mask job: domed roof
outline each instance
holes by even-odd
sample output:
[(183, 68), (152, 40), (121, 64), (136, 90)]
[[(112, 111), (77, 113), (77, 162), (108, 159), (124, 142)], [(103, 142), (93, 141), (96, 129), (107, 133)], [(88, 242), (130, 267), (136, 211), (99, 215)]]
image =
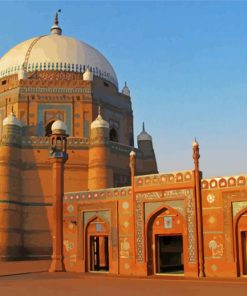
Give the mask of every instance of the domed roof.
[(94, 75), (105, 79), (111, 82), (118, 87), (118, 81), (114, 69), (108, 61), (98, 50), (83, 42), (73, 38), (61, 35), (61, 29), (56, 24), (56, 28), (52, 27), (50, 35), (38, 36), (25, 41), (17, 45), (8, 51), (4, 56), (0, 58), (0, 78), (6, 76), (17, 73), (24, 66), (28, 72), (35, 71), (50, 70), (54, 70), (78, 72), (83, 72), (88, 68), (92, 71)]
[(137, 139), (139, 140), (137, 141), (152, 141), (152, 139), (151, 135), (148, 134), (145, 130), (144, 121), (143, 123), (143, 127), (142, 132), (138, 135)]
[(97, 117), (91, 124), (91, 129), (98, 128), (109, 128), (109, 123), (103, 119), (101, 115), (100, 106), (99, 107), (98, 111), (98, 115)]
[(14, 113), (13, 114), (13, 110), (3, 121), (3, 126), (10, 125), (15, 125), (19, 127), (22, 127), (23, 126), (22, 122), (18, 119), (16, 117)]
[(66, 132), (67, 131), (67, 127), (66, 125), (62, 120), (58, 119), (52, 124), (51, 128), (52, 132), (56, 130), (62, 131)]

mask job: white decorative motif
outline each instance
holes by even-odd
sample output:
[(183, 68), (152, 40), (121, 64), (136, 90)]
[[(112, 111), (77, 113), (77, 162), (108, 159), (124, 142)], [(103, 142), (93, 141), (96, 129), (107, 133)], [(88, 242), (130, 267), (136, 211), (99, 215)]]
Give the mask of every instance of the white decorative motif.
[(67, 208), (68, 212), (71, 213), (74, 211), (74, 206), (70, 204)]
[(127, 271), (130, 267), (131, 266), (127, 263), (126, 264), (125, 262), (124, 267)]
[(125, 203), (124, 201), (122, 205), (123, 209), (127, 210), (129, 208), (129, 204), (127, 201)]
[(71, 231), (74, 227), (74, 224), (72, 223), (70, 223), (68, 227)]
[(216, 222), (216, 218), (214, 216), (210, 216), (208, 220), (208, 221), (210, 224), (214, 224)]
[(212, 264), (211, 266), (211, 270), (215, 272), (216, 270), (217, 272), (218, 266), (216, 264)]
[(223, 244), (219, 243), (219, 244), (215, 241), (217, 240), (211, 240), (208, 245), (211, 250), (212, 254), (212, 257), (222, 257), (223, 255)]
[(74, 247), (74, 243), (72, 242), (67, 241), (69, 240), (64, 240), (64, 245), (66, 249), (68, 252), (72, 250)]
[(128, 238), (121, 238), (120, 241), (120, 258), (129, 258), (130, 243), (128, 242)]
[(208, 203), (213, 203), (215, 200), (215, 195), (211, 194), (209, 194), (208, 193), (207, 198)]
[(127, 228), (128, 228), (129, 224), (128, 220), (127, 222), (126, 220), (123, 224), (124, 227)]
[(217, 245), (217, 242), (215, 240), (211, 240), (208, 245), (210, 249), (216, 249)]

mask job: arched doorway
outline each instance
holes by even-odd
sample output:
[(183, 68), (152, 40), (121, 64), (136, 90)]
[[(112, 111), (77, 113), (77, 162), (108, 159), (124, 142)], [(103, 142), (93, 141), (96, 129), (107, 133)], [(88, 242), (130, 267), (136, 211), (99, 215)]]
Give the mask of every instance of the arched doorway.
[(151, 216), (148, 222), (147, 227), (147, 262), (148, 274), (165, 274), (184, 275), (184, 251), (183, 228), (183, 217), (175, 209), (171, 208), (164, 207), (159, 210)]
[(102, 219), (98, 217), (94, 217), (88, 224), (86, 230), (86, 266), (85, 270), (89, 272), (105, 272), (109, 271), (109, 225)]
[(45, 136), (47, 137), (51, 135), (52, 133), (52, 129), (51, 131), (52, 124), (56, 121), (54, 120), (50, 121), (45, 127)]
[(110, 130), (110, 134), (109, 135), (110, 141), (117, 142), (118, 142), (118, 134), (115, 128), (111, 128)]
[(237, 263), (238, 275), (241, 276), (247, 276), (247, 209), (245, 209), (245, 210), (241, 212), (239, 216), (237, 217), (236, 230), (236, 236), (237, 256)]

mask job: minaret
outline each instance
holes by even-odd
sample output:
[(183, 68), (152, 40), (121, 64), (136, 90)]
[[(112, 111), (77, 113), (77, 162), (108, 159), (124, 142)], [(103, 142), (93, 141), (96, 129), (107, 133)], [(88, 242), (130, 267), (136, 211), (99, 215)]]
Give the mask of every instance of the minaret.
[(113, 186), (113, 175), (112, 170), (108, 167), (108, 163), (109, 155), (108, 157), (109, 127), (109, 123), (102, 118), (100, 108), (99, 106), (98, 116), (91, 124), (90, 144), (89, 153), (89, 157), (88, 180), (88, 190), (108, 188)]
[(203, 277), (205, 276), (204, 269), (204, 258), (203, 237), (203, 228), (202, 211), (201, 190), (201, 173), (199, 170), (199, 160), (200, 156), (199, 151), (199, 145), (197, 141), (196, 142), (196, 138), (192, 144), (193, 153), (194, 165), (194, 169), (195, 191), (196, 195), (195, 193), (196, 201), (195, 199), (196, 209), (196, 218), (197, 234), (198, 256), (198, 273), (199, 277)]
[(146, 168), (148, 173), (156, 173), (158, 172), (157, 167), (155, 155), (153, 147), (152, 139), (151, 135), (150, 135), (146, 132), (144, 123), (143, 121), (142, 131), (138, 136), (137, 138), (138, 142), (138, 147), (143, 153), (145, 160), (145, 168)]
[(18, 119), (17, 119), (13, 111), (3, 120), (3, 133), (2, 138), (0, 141), (0, 260), (10, 260), (19, 259), (22, 254), (22, 207), (20, 198), (21, 188), (21, 144), (22, 122)]
[(53, 207), (52, 230), (52, 247), (53, 249), (51, 265), (50, 264), (49, 272), (56, 272), (65, 271), (63, 251), (63, 206), (64, 184), (64, 165), (68, 158), (67, 149), (67, 141), (66, 126), (64, 122), (59, 119), (53, 123), (51, 128), (52, 132), (50, 139), (50, 160), (52, 164), (52, 194), (53, 202), (52, 200)]
[(62, 30), (59, 25), (58, 14), (58, 13), (62, 13), (61, 12), (60, 8), (56, 13), (55, 16), (54, 23), (50, 30), (51, 34), (61, 35), (62, 34)]

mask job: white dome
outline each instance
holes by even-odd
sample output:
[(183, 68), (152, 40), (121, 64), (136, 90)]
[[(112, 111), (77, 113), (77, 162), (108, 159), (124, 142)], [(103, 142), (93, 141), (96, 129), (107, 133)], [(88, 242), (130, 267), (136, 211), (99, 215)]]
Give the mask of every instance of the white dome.
[(91, 123), (91, 129), (98, 128), (109, 128), (109, 123), (103, 119), (101, 115), (99, 114), (95, 120)]
[(111, 65), (101, 53), (89, 45), (73, 38), (53, 33), (49, 35), (41, 36), (30, 39), (19, 44), (7, 52), (4, 56), (0, 58), (0, 78), (6, 76), (13, 74), (18, 73), (24, 64), (28, 72), (34, 71), (51, 70), (58, 70), (76, 72), (84, 72), (88, 68), (92, 71), (94, 75), (105, 79), (111, 82), (118, 87), (118, 81), (114, 70)]
[(3, 126), (10, 125), (17, 125), (15, 126), (21, 127), (23, 126), (22, 122), (18, 119), (16, 117), (14, 113), (12, 111), (3, 121)]
[(61, 130), (66, 132), (67, 130), (66, 124), (61, 120), (60, 119), (56, 120), (52, 125), (51, 128), (52, 132), (56, 130)]

